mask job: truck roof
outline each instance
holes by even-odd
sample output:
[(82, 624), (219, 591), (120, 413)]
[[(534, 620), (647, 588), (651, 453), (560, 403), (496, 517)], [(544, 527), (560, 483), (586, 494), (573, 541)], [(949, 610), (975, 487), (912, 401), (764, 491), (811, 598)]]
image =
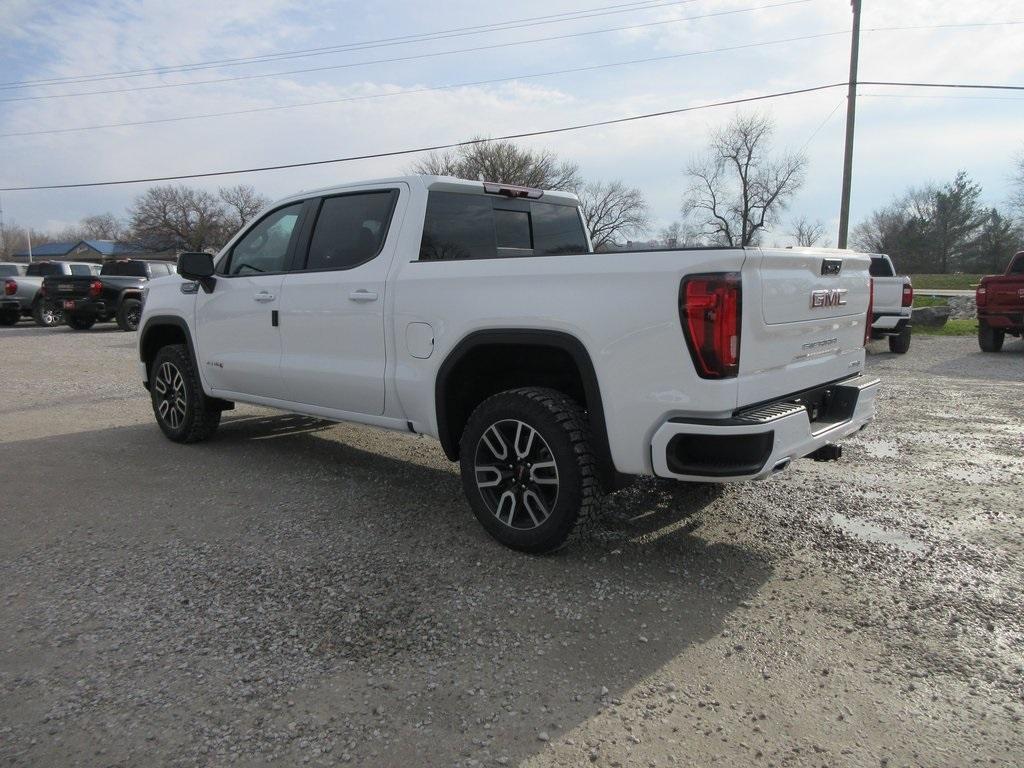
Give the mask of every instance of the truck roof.
[[(470, 194), (485, 194), (484, 181), (462, 179), (454, 177), (430, 175), (408, 175), (355, 181), (344, 184), (321, 188), (301, 191), (274, 202), (271, 208), (292, 200), (305, 198), (315, 195), (327, 195), (345, 192), (351, 188), (400, 183), (405, 183), (414, 188), (422, 188), (428, 191), (440, 190)], [(577, 196), (571, 192), (547, 190), (541, 190), (543, 194), (542, 199), (546, 202), (577, 207), (579, 203)]]

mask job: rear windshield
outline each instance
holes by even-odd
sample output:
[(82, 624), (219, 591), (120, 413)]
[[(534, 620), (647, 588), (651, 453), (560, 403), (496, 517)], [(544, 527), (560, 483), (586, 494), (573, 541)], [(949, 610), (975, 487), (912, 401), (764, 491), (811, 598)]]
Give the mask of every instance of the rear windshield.
[(869, 272), (872, 277), (892, 277), (896, 275), (888, 259), (882, 257), (872, 256), (871, 263)]
[(495, 196), (434, 191), (429, 195), (419, 260), (446, 260), (589, 253), (586, 236), (579, 213), (575, 207), (537, 201), (504, 198)]
[(17, 265), (11, 264), (0, 264), (0, 277), (11, 277), (20, 275)]
[(63, 265), (57, 262), (36, 262), (28, 265), (26, 272), (26, 276), (39, 276), (43, 277), (50, 276), (58, 276), (64, 274)]
[(117, 262), (111, 262), (103, 265), (100, 274), (106, 276), (119, 276), (148, 277), (147, 266), (146, 262), (136, 261), (121, 261)]
[(93, 272), (90, 265), (82, 264), (73, 264), (68, 266), (72, 275), (89, 276), (93, 274)]

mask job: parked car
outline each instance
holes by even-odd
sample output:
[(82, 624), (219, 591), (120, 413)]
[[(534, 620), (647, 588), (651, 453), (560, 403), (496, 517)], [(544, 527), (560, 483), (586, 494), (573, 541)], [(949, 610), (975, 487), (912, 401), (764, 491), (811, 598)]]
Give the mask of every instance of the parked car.
[(507, 546), (534, 553), (554, 551), (594, 519), (600, 494), (623, 477), (645, 474), (687, 481), (718, 482), (764, 478), (802, 457), (838, 459), (837, 441), (864, 428), (873, 417), (878, 380), (863, 375), (870, 291), (869, 256), (850, 252), (729, 248), (593, 253), (575, 195), (441, 177), (413, 176), (308, 192), (280, 201), (237, 235), (217, 256), (194, 252), (179, 257), (179, 278), (150, 283), (139, 337), (140, 375), (151, 395), (155, 419), (166, 437), (181, 444), (205, 440), (217, 429), (223, 411), (239, 400), (297, 413), (437, 437), (449, 460), (458, 461), (468, 502), (483, 528)]
[(872, 313), (872, 339), (888, 338), (890, 352), (901, 354), (908, 352), (911, 344), (912, 324), (913, 288), (910, 276), (898, 276), (892, 261), (888, 255), (880, 254), (871, 254), (871, 262), (870, 273), (873, 280)]
[(1017, 337), (1024, 335), (1024, 251), (1017, 253), (1010, 261), (1003, 275), (992, 275), (983, 277), (976, 290), (976, 301), (978, 316), (978, 336), (980, 348), (985, 352), (1000, 352), (1007, 334)]
[(44, 283), (46, 301), (54, 310), (63, 312), (68, 326), (76, 330), (88, 330), (97, 322), (115, 321), (123, 331), (136, 331), (140, 319), (144, 287), (150, 279), (174, 274), (175, 265), (165, 262), (155, 262), (127, 259), (104, 263), (97, 276), (48, 278)]
[(47, 304), (43, 299), (41, 292), (42, 284), (46, 276), (79, 276), (85, 278), (98, 274), (100, 268), (98, 264), (55, 261), (38, 261), (25, 265), (24, 275), (3, 278), (3, 295), (0, 299), (0, 325), (14, 325), (23, 316), (32, 316), (37, 324), (46, 327), (52, 327), (63, 323), (63, 316), (59, 309)]

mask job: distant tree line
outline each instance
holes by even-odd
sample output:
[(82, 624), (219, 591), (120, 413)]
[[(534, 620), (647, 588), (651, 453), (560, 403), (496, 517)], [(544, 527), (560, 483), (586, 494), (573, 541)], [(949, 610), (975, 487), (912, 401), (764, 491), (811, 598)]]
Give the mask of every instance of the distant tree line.
[[(768, 235), (780, 231), (782, 216), (804, 183), (808, 161), (802, 153), (772, 151), (775, 123), (767, 114), (737, 112), (727, 123), (711, 130), (706, 150), (692, 159), (684, 169), (686, 180), (679, 219), (660, 230), (652, 239), (637, 245), (675, 248), (699, 245), (753, 246), (763, 243)], [(1014, 164), (1011, 197), (1002, 209), (982, 204), (982, 188), (963, 170), (947, 183), (913, 187), (867, 217), (851, 231), (851, 248), (892, 255), (902, 272), (999, 272), (1013, 253), (1024, 246), (1024, 150)], [(430, 153), (411, 165), (408, 172), (501, 182), (537, 188), (572, 191), (578, 198), (596, 250), (623, 248), (629, 240), (648, 236), (652, 225), (644, 192), (622, 180), (585, 180), (578, 166), (545, 149), (532, 149), (510, 141), (478, 138), (452, 151)], [(31, 231), (33, 244), (84, 239), (122, 240), (154, 251), (218, 249), (270, 202), (249, 184), (220, 188), (216, 194), (180, 184), (148, 188), (134, 199), (124, 220), (110, 213), (88, 216), (75, 226), (52, 232)], [(796, 215), (789, 223), (788, 236), (799, 246), (829, 246), (824, 223)], [(0, 233), (0, 255), (24, 249), (27, 231), (9, 226)]]

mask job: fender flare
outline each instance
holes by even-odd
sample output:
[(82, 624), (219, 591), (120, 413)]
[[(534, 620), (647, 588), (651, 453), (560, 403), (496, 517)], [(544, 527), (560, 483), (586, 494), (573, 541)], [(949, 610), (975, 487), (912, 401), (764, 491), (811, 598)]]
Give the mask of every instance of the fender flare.
[(198, 359), (196, 355), (192, 334), (188, 325), (184, 318), (176, 315), (155, 315), (148, 318), (140, 330), (138, 348), (140, 362), (147, 362), (144, 352), (148, 335), (157, 327), (174, 326), (181, 330), (185, 337), (189, 352), (198, 366)]
[(451, 350), (438, 370), (435, 381), (435, 409), (439, 439), (446, 455), (450, 460), (457, 461), (459, 454), (459, 445), (448, 429), (445, 396), (453, 370), (472, 350), (485, 345), (528, 345), (545, 346), (563, 351), (570, 355), (580, 372), (592, 434), (594, 450), (604, 470), (605, 480), (610, 482), (615, 471), (609, 445), (605, 416), (598, 378), (588, 350), (578, 338), (567, 332), (535, 329), (503, 328), (475, 331), (462, 338)]

